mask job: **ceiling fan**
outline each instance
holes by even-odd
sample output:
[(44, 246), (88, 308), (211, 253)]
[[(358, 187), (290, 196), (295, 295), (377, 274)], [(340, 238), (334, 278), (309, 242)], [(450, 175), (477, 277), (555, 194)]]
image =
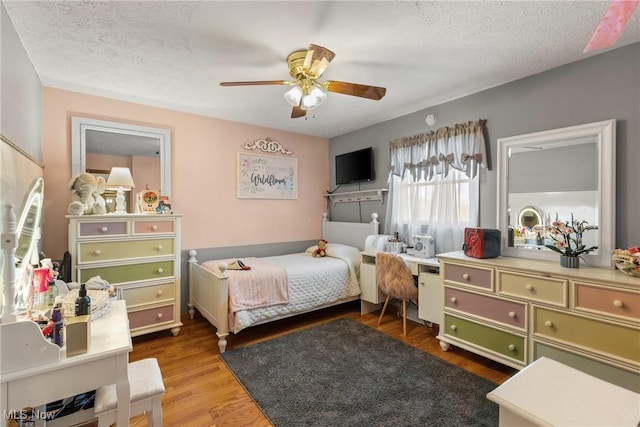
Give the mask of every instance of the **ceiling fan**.
[(288, 85), (294, 87), (284, 94), (286, 100), (293, 108), (291, 118), (305, 117), (307, 111), (315, 109), (325, 100), (327, 95), (325, 91), (360, 97), (375, 100), (383, 99), (387, 88), (330, 80), (322, 82), (318, 80), (327, 68), (331, 60), (335, 57), (335, 53), (321, 46), (310, 44), (308, 50), (299, 50), (290, 54), (287, 59), (288, 63), (289, 73), (295, 80), (282, 80), (226, 82), (220, 82), (221, 86), (279, 85)]

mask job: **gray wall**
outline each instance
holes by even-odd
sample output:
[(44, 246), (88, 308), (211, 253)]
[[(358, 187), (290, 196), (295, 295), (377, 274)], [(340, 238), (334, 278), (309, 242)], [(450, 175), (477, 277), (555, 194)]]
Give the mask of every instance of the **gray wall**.
[(42, 163), (42, 86), (38, 76), (20, 41), (3, 4), (0, 4), (0, 88), (0, 133), (20, 147), (38, 161)]
[[(497, 175), (495, 170), (498, 138), (511, 136), (611, 119), (617, 119), (617, 166), (616, 247), (625, 247), (639, 244), (638, 209), (640, 205), (640, 192), (637, 185), (639, 179), (636, 168), (640, 160), (640, 42), (481, 92), (426, 109), (335, 138), (330, 139), (330, 190), (335, 188), (334, 156), (338, 154), (370, 146), (374, 147), (376, 171), (376, 178), (374, 182), (342, 186), (337, 192), (364, 189), (387, 188), (388, 144), (392, 140), (471, 120), (486, 119), (489, 141), (488, 150), (490, 171), (480, 170), (480, 226), (492, 228), (496, 227)], [(386, 207), (386, 202), (341, 203), (330, 207), (331, 220), (352, 221), (368, 220), (371, 212), (378, 212), (383, 224)], [(427, 127), (424, 121), (427, 114), (435, 114), (438, 121), (434, 128)]]
[(0, 4), (0, 128), (3, 139), (0, 143), (0, 205), (13, 204), (18, 218), (21, 212), (21, 207), (24, 197), (34, 178), (42, 176), (42, 109), (41, 84), (29, 59), (26, 54), (3, 5)]

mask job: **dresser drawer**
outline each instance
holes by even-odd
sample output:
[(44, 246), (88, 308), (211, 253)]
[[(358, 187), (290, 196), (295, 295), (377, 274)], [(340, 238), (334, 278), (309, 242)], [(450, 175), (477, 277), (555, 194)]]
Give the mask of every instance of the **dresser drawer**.
[(640, 394), (640, 375), (636, 370), (635, 372), (605, 363), (597, 358), (566, 349), (549, 343), (534, 340), (532, 345), (533, 349), (533, 361), (543, 357), (547, 357), (578, 369), (593, 376), (636, 392)]
[(79, 244), (78, 259), (78, 264), (93, 262), (99, 262), (126, 259), (145, 258), (161, 256), (169, 256), (174, 255), (174, 239), (169, 238), (165, 239), (156, 239), (134, 240), (111, 242), (87, 242)]
[(124, 220), (112, 221), (90, 222), (78, 222), (78, 238), (99, 237), (103, 237), (124, 236), (128, 234), (128, 222)]
[(163, 261), (112, 266), (108, 266), (89, 268), (78, 268), (78, 275), (77, 282), (83, 283), (93, 276), (99, 276), (111, 284), (115, 284), (172, 277), (174, 276), (174, 260), (169, 261)]
[(576, 310), (592, 312), (605, 315), (612, 315), (617, 317), (636, 321), (640, 320), (640, 292), (636, 291), (614, 288), (604, 287), (585, 283), (573, 282), (573, 306)]
[(174, 304), (164, 306), (135, 311), (130, 311), (128, 314), (130, 328), (132, 331), (138, 328), (146, 327), (174, 321)]
[(525, 337), (493, 328), (486, 325), (479, 324), (472, 321), (447, 314), (445, 314), (444, 327), (444, 335), (470, 343), (505, 357), (520, 364), (525, 364), (526, 350)]
[(474, 267), (465, 265), (453, 264), (448, 262), (444, 264), (444, 281), (482, 288), (488, 290), (493, 290), (493, 269), (488, 268)]
[(567, 307), (568, 281), (564, 279), (546, 277), (509, 272), (498, 270), (498, 280), (497, 278), (498, 293), (527, 299), (528, 300), (537, 301), (559, 306)]
[(162, 302), (172, 301), (175, 297), (174, 291), (176, 283), (172, 282), (145, 286), (127, 287), (123, 289), (123, 297), (126, 301), (128, 309), (138, 306), (152, 304), (156, 304)]
[(561, 342), (569, 343), (584, 349), (607, 354), (630, 361), (640, 367), (640, 328), (618, 325), (600, 320), (583, 317), (545, 308), (534, 306), (533, 327), (534, 336), (543, 337)]
[(453, 288), (445, 287), (445, 306), (448, 308), (461, 311), (501, 323), (508, 326), (517, 328), (524, 331), (526, 329), (527, 307), (526, 303), (512, 301), (469, 292)]
[(156, 218), (149, 220), (133, 220), (133, 233), (138, 235), (159, 234), (168, 234), (166, 233), (175, 234), (175, 222), (171, 219), (167, 219)]

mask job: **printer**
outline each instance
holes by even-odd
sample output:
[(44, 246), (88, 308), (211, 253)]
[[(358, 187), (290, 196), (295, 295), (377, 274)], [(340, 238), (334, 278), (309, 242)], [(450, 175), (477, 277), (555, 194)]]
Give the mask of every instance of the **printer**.
[(423, 258), (433, 258), (435, 255), (435, 244), (434, 240), (432, 236), (421, 234), (412, 236), (412, 247), (407, 249), (407, 254), (418, 257)]

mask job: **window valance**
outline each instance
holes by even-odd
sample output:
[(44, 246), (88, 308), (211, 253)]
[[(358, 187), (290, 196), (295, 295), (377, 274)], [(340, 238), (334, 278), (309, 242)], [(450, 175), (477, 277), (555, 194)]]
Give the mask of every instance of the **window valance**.
[(462, 171), (470, 178), (475, 178), (479, 166), (487, 168), (486, 146), (484, 137), (486, 120), (480, 120), (457, 124), (452, 127), (444, 127), (437, 130), (408, 137), (399, 138), (391, 142), (389, 147), (390, 175), (396, 175), (402, 178), (408, 171), (412, 176), (414, 181), (422, 179), (429, 181), (436, 175), (447, 176), (451, 168)]

